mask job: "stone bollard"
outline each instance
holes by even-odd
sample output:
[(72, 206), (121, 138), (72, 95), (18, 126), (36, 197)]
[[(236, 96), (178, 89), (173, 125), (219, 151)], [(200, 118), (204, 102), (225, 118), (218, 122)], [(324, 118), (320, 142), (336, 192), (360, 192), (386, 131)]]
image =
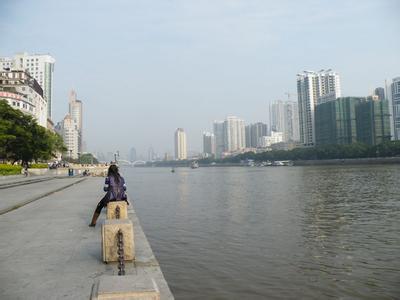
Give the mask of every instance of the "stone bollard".
[[(128, 218), (127, 207), (127, 202), (125, 201), (109, 201), (107, 205), (107, 219), (126, 219)], [(119, 218), (116, 217), (116, 213), (118, 207), (119, 209)]]
[(108, 262), (114, 262), (118, 261), (118, 231), (121, 230), (123, 238), (124, 261), (132, 261), (135, 257), (134, 240), (133, 223), (128, 219), (111, 219), (109, 220), (105, 220), (102, 226), (102, 247), (103, 261), (107, 263)]
[(90, 300), (103, 300), (107, 299), (120, 300), (160, 300), (160, 292), (154, 280), (142, 275), (112, 276), (103, 275), (93, 285)]

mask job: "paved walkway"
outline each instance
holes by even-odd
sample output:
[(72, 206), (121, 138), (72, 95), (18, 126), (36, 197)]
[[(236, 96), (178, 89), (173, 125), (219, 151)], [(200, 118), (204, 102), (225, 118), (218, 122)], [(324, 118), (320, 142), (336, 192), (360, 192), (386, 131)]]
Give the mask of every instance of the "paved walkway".
[[(102, 194), (102, 178), (90, 178), (80, 183), (72, 186), (60, 192), (55, 193), (17, 209), (0, 216), (0, 299), (89, 299), (92, 285), (97, 277), (104, 274), (111, 275), (118, 273), (117, 264), (104, 264), (101, 260), (101, 224), (105, 216), (104, 211), (95, 229), (87, 226), (95, 207)], [(135, 213), (131, 207), (128, 215), (134, 224), (135, 237), (136, 259), (135, 263), (126, 264), (126, 274), (147, 274), (155, 279), (161, 291), (161, 299), (173, 299), (172, 295), (138, 221)], [(16, 188), (20, 198), (24, 192), (26, 197), (32, 193), (31, 188), (40, 184), (33, 184)], [(51, 185), (59, 181), (52, 180)], [(1, 201), (3, 201), (3, 193), (1, 193)]]
[(80, 181), (84, 180), (84, 178), (76, 177), (57, 178), (53, 178), (41, 177), (43, 179), (48, 179), (48, 180), (40, 182), (33, 183), (25, 185), (21, 185), (13, 187), (8, 188), (0, 189), (0, 215), (4, 213), (24, 205), (44, 196), (56, 191), (63, 189)]

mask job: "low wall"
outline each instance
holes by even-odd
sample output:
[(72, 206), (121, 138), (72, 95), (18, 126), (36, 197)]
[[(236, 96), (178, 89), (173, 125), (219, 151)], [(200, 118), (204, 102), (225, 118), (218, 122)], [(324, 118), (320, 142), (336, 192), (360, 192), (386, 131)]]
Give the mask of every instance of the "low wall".
[(341, 159), (319, 160), (301, 160), (293, 161), (294, 166), (303, 166), (326, 165), (351, 165), (384, 164), (399, 164), (400, 162), (400, 157), (388, 157), (386, 158), (369, 158), (347, 159)]

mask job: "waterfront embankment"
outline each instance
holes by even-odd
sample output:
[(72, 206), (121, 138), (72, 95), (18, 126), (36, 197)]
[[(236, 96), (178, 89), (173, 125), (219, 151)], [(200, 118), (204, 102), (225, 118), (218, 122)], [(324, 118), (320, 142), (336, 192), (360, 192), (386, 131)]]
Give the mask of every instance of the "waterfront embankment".
[(343, 159), (337, 159), (315, 160), (299, 160), (293, 161), (293, 166), (306, 166), (329, 165), (368, 165), (391, 164), (400, 164), (400, 157), (383, 157), (379, 158), (365, 158)]
[[(101, 224), (105, 217), (104, 210), (95, 228), (87, 227), (96, 204), (103, 195), (101, 190), (103, 183), (103, 178), (88, 178), (69, 178), (59, 179), (2, 189), (0, 203), (5, 207), (19, 206), (19, 208), (11, 210), (0, 215), (0, 277), (0, 299), (89, 299), (93, 283), (102, 275), (115, 275), (119, 272), (115, 263), (104, 264), (101, 259)], [(130, 206), (128, 214), (134, 225), (136, 260), (132, 262), (126, 262), (125, 268), (126, 274), (143, 274), (154, 279), (160, 289), (161, 299), (173, 299), (172, 295), (132, 206)], [(26, 205), (19, 205), (34, 197), (39, 198)], [(64, 184), (69, 186), (57, 192)], [(41, 197), (41, 193), (48, 193)]]

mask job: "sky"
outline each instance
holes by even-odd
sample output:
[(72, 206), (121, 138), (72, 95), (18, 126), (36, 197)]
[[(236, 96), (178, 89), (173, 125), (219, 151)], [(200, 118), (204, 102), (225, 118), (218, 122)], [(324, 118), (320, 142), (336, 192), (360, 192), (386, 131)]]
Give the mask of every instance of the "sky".
[(276, 100), (286, 100), (289, 92), (291, 100), (296, 101), (296, 74), (306, 70), (332, 69), (340, 74), (343, 96), (367, 96), (375, 88), (400, 75), (400, 0), (307, 0), (299, 1), (279, 0), (140, 0), (0, 0), (0, 56), (11, 56), (17, 52), (50, 53), (56, 60), (54, 78), (53, 121), (60, 121), (68, 111), (68, 93), (73, 87), (84, 104), (83, 134), (88, 151), (119, 152), (124, 156), (132, 146), (145, 156), (150, 145), (160, 156), (165, 152), (174, 153), (173, 139), (176, 128), (181, 127), (186, 130), (189, 151), (202, 151), (202, 131), (212, 131), (212, 122), (233, 115), (240, 117), (247, 123), (267, 122), (269, 102)]

